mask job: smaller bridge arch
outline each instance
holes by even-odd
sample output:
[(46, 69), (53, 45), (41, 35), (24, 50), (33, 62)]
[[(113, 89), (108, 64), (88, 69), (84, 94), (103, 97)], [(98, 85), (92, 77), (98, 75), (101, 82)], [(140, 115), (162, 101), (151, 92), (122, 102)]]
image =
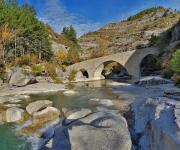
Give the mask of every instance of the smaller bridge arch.
[(108, 61), (101, 62), (103, 63), (101, 64), (95, 69), (94, 74), (94, 78), (97, 79), (105, 79), (105, 75), (104, 77), (103, 72), (106, 67), (106, 66), (111, 65), (107, 68), (111, 68), (112, 70), (108, 73), (112, 73), (115, 69), (116, 71), (118, 66), (119, 72), (121, 69), (121, 72), (122, 76), (124, 72), (124, 75), (128, 75), (128, 71), (127, 70), (123, 65), (118, 62), (113, 60), (110, 60)]

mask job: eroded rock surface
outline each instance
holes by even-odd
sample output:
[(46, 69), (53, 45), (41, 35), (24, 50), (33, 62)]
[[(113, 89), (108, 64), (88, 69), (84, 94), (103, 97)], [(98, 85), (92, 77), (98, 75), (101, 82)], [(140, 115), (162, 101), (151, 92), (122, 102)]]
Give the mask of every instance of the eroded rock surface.
[(28, 105), (26, 108), (27, 111), (30, 115), (33, 114), (33, 113), (38, 111), (49, 106), (52, 106), (53, 102), (52, 104), (52, 101), (46, 100), (38, 100), (40, 101), (36, 101), (29, 104)]

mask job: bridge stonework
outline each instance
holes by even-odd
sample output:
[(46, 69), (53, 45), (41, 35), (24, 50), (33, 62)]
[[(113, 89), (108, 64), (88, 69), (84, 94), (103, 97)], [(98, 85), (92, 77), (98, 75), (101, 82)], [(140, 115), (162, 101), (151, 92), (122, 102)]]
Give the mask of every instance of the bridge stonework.
[(117, 62), (123, 66), (132, 77), (132, 79), (136, 79), (135, 80), (140, 78), (140, 65), (142, 61), (146, 56), (151, 55), (157, 55), (159, 54), (159, 50), (156, 48), (143, 48), (145, 49), (141, 49), (130, 51), (118, 53), (111, 55), (106, 56), (88, 60), (86, 61), (80, 62), (67, 67), (66, 70), (67, 74), (68, 74), (73, 70), (77, 70), (75, 71), (79, 72), (82, 70), (86, 70), (88, 74), (88, 80), (97, 80), (102, 79), (102, 78), (101, 74), (104, 68), (104, 63), (112, 61)]

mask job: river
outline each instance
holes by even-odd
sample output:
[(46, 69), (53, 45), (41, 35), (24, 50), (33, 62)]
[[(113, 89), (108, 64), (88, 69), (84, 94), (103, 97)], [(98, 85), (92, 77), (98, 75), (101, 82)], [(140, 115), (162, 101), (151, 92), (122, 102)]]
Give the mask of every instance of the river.
[[(83, 83), (78, 83), (70, 85), (67, 85), (67, 88), (75, 90), (77, 94), (70, 96), (65, 96), (62, 92), (58, 92), (42, 94), (31, 95), (31, 100), (29, 101), (44, 100), (49, 100), (53, 101), (54, 108), (55, 107), (59, 109), (66, 108), (69, 110), (72, 110), (82, 108), (96, 109), (100, 108), (117, 109), (121, 111), (122, 113), (128, 109), (128, 105), (133, 102), (139, 99), (142, 99), (149, 96), (154, 96), (161, 95), (162, 93), (162, 87), (155, 87), (147, 88), (129, 84), (127, 83), (121, 83), (115, 82), (108, 80), (104, 80), (100, 81), (91, 82)], [(30, 142), (23, 136), (16, 132), (16, 126), (12, 124), (7, 126), (7, 124), (5, 125), (1, 125), (0, 128), (0, 150), (28, 150), (32, 149), (30, 145)], [(112, 101), (114, 105), (112, 106), (108, 106), (101, 104), (94, 100), (96, 100), (97, 99), (107, 99), (112, 100)], [(24, 100), (23, 104), (24, 106), (28, 103)]]

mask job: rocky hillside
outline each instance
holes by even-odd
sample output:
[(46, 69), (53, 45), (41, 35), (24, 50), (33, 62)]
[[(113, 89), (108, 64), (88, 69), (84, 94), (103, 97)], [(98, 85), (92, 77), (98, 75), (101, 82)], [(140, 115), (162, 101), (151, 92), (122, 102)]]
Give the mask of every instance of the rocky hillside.
[(122, 51), (134, 50), (134, 49), (148, 46), (149, 40), (153, 34), (155, 35), (159, 35), (170, 28), (171, 28), (179, 21), (180, 17), (180, 13), (172, 10), (170, 9), (166, 9), (162, 7), (156, 7), (158, 8), (153, 8), (147, 9), (133, 16), (131, 16), (126, 20), (122, 21), (118, 23), (112, 23), (105, 26), (99, 30), (94, 32), (91, 32), (84, 35), (78, 40), (80, 44), (83, 49), (82, 57), (85, 58), (94, 57), (98, 57), (102, 55), (106, 55), (116, 53)]

